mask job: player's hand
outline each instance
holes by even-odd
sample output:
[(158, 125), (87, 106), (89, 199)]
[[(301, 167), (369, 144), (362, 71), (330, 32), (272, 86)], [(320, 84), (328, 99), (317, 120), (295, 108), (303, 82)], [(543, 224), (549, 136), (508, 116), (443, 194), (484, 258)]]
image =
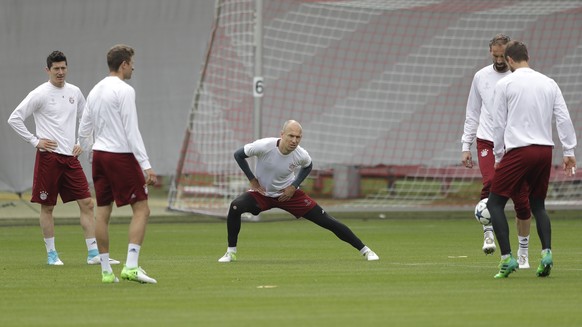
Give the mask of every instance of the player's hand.
[(39, 143), (37, 144), (36, 148), (43, 151), (52, 152), (57, 149), (57, 145), (58, 145), (56, 141), (48, 139), (39, 139)]
[(80, 145), (76, 144), (75, 144), (73, 148), (73, 153), (72, 151), (73, 156), (77, 157), (82, 153), (82, 149)]
[(282, 190), (283, 193), (278, 199), (279, 202), (283, 202), (288, 200), (292, 198), (296, 190), (295, 186), (291, 185)]
[(574, 176), (576, 172), (576, 161), (575, 157), (571, 156), (572, 157), (565, 157), (567, 156), (563, 157), (563, 167), (566, 175), (569, 176)]
[(265, 195), (266, 191), (260, 184), (258, 180), (255, 177), (254, 179), (250, 181), (250, 189), (255, 191), (261, 194), (261, 195)]
[(467, 168), (473, 168), (473, 164), (471, 152), (469, 151), (463, 151), (462, 153), (461, 160), (462, 164)]
[(152, 168), (144, 170), (144, 171), (146, 175), (146, 185), (155, 185), (157, 182), (157, 176), (153, 170)]

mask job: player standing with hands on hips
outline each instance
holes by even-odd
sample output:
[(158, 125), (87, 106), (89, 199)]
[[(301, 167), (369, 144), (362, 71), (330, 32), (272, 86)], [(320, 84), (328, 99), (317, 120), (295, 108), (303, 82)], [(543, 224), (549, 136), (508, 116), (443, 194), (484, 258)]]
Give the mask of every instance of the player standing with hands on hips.
[[(504, 57), (505, 46), (511, 38), (503, 34), (497, 34), (489, 42), (489, 49), (493, 64), (480, 69), (474, 76), (467, 102), (466, 111), (466, 117), (462, 139), (462, 150), (461, 163), (468, 168), (473, 168), (473, 162), (470, 149), (471, 145), (476, 141), (477, 156), (483, 185), (479, 199), (488, 198), (494, 173), (493, 139), (491, 121), (491, 112), (493, 105), (493, 93), (495, 84), (500, 80), (511, 73)], [(522, 189), (512, 197), (516, 214), (516, 222), (519, 245), (517, 260), (521, 269), (529, 268), (528, 252), (531, 220), (531, 214), (528, 197), (527, 184)], [(485, 254), (492, 254), (496, 249), (493, 228), (490, 223), (489, 225), (483, 225), (484, 239), (482, 249)]]
[[(42, 84), (32, 91), (27, 96), (9, 116), (8, 123), (21, 137), (37, 149), (35, 162), (31, 202), (39, 203), (41, 207), (39, 219), (46, 248), (48, 265), (63, 265), (55, 246), (54, 221), (53, 213), (59, 193), (64, 204), (76, 200), (80, 210), (80, 222), (83, 229), (88, 252), (87, 264), (99, 264), (99, 259), (95, 234), (94, 207), (86, 177), (78, 158), (82, 151), (80, 145), (76, 143), (76, 125), (82, 114), (85, 106), (85, 98), (78, 87), (65, 81), (68, 70), (66, 56), (60, 51), (54, 51), (47, 57), (45, 69), (49, 77), (49, 81)], [(23, 123), (31, 114), (35, 117), (36, 135), (32, 134)], [(110, 264), (119, 264), (116, 260), (110, 259)]]
[(526, 45), (522, 42), (512, 41), (507, 44), (504, 57), (513, 73), (498, 82), (495, 87), (492, 115), (492, 126), (494, 139), (495, 171), (487, 206), (491, 215), (493, 225), (501, 253), (500, 269), (494, 278), (506, 278), (518, 268), (518, 262), (512, 255), (509, 237), (509, 229), (504, 210), (509, 197), (524, 183), (529, 187), (529, 199), (532, 212), (535, 217), (537, 230), (541, 243), (541, 260), (536, 272), (537, 277), (548, 277), (553, 266), (551, 247), (551, 222), (545, 208), (545, 202), (552, 165), (552, 153), (554, 145), (552, 134), (552, 120), (555, 120), (557, 132), (562, 145), (564, 170), (567, 176), (575, 174), (576, 162), (574, 150), (577, 144), (576, 134), (560, 88), (554, 80), (530, 68), (528, 63), (529, 59)]
[(150, 164), (138, 125), (137, 110), (135, 100), (135, 90), (124, 81), (132, 78), (134, 49), (126, 45), (115, 45), (108, 51), (107, 58), (110, 74), (93, 87), (87, 98), (87, 105), (79, 127), (79, 138), (84, 149), (93, 151), (92, 160), (92, 171), (97, 203), (96, 218), (96, 235), (101, 261), (102, 283), (114, 283), (118, 281), (109, 264), (109, 236), (108, 229), (114, 200), (118, 207), (130, 204), (133, 214), (129, 227), (129, 242), (126, 262), (121, 273), (121, 278), (142, 283), (157, 283), (156, 279), (150, 278), (138, 264), (139, 255), (145, 235), (147, 223), (150, 213), (148, 202), (148, 186), (157, 183), (157, 177)]
[[(227, 218), (228, 248), (226, 253), (217, 261), (222, 262), (229, 262), (236, 261), (238, 235), (241, 228), (241, 214), (248, 212), (255, 215), (275, 207), (285, 210), (298, 218), (303, 217), (332, 232), (339, 238), (353, 246), (369, 261), (379, 260), (378, 256), (369, 248), (345, 225), (328, 214), (311, 198), (298, 188), (312, 170), (312, 161), (308, 152), (299, 146), (302, 136), (302, 127), (297, 121), (289, 120), (284, 123), (279, 138), (264, 138), (248, 144), (234, 152), (234, 157), (238, 164), (249, 180), (251, 189), (233, 200), (230, 206)], [(252, 172), (246, 159), (250, 157), (257, 157), (256, 170), (256, 177)], [(299, 169), (296, 176), (295, 169)]]

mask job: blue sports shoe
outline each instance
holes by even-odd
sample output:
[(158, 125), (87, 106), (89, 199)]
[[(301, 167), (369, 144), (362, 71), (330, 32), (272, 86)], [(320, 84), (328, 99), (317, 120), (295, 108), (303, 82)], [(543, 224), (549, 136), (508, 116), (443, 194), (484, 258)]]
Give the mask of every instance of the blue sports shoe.
[(47, 264), (50, 265), (59, 265), (57, 266), (64, 265), (64, 264), (59, 258), (58, 253), (54, 250), (52, 250), (47, 253)]

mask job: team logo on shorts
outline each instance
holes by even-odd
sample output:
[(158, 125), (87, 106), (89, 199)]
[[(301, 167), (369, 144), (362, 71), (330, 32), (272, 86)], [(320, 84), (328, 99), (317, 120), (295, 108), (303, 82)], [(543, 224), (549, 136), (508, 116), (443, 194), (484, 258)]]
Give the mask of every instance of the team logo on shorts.
[(69, 97), (69, 101), (72, 105), (73, 103), (74, 105), (75, 101), (73, 97)]
[(144, 185), (144, 191), (147, 196), (148, 194), (148, 189), (147, 185)]
[(481, 153), (481, 157), (485, 157), (487, 156), (489, 151), (487, 150), (489, 149), (483, 149), (482, 151), (481, 149), (480, 155)]
[(45, 201), (48, 197), (48, 193), (45, 191), (41, 191), (39, 196), (42, 201)]

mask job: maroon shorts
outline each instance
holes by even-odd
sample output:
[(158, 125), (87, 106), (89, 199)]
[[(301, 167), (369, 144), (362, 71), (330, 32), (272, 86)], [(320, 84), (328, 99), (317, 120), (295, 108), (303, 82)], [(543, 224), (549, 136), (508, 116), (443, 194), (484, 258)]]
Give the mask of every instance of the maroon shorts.
[(292, 198), (286, 201), (282, 202), (279, 201), (278, 198), (268, 197), (254, 191), (249, 192), (257, 202), (258, 206), (259, 206), (263, 212), (272, 208), (279, 208), (284, 210), (292, 214), (297, 218), (303, 217), (303, 216), (317, 205), (316, 201), (311, 198), (301, 190), (297, 189)]
[[(477, 154), (479, 166), (482, 177), (483, 186), (481, 192), (481, 199), (487, 198), (489, 195), (493, 178), (496, 172), (494, 168), (495, 159), (493, 152), (493, 142), (481, 139), (477, 139)], [(527, 184), (523, 183), (520, 191), (511, 196), (516, 213), (516, 217), (523, 220), (531, 218), (531, 211), (529, 203), (529, 190)]]
[(63, 204), (75, 200), (79, 200), (91, 197), (89, 186), (81, 165), (77, 157), (37, 150), (34, 171), (31, 202), (38, 203), (43, 205), (54, 206), (57, 202), (57, 196), (60, 194)]
[(93, 156), (92, 171), (96, 197), (97, 206), (105, 206), (110, 205), (114, 200), (118, 207), (148, 199), (148, 191), (143, 172), (133, 153), (115, 153), (93, 150)]
[(519, 192), (524, 183), (529, 186), (529, 196), (536, 199), (545, 199), (548, 188), (552, 162), (552, 146), (530, 145), (530, 146), (522, 147), (511, 150), (504, 155), (495, 173), (492, 183), (491, 192), (506, 197), (510, 197)]

